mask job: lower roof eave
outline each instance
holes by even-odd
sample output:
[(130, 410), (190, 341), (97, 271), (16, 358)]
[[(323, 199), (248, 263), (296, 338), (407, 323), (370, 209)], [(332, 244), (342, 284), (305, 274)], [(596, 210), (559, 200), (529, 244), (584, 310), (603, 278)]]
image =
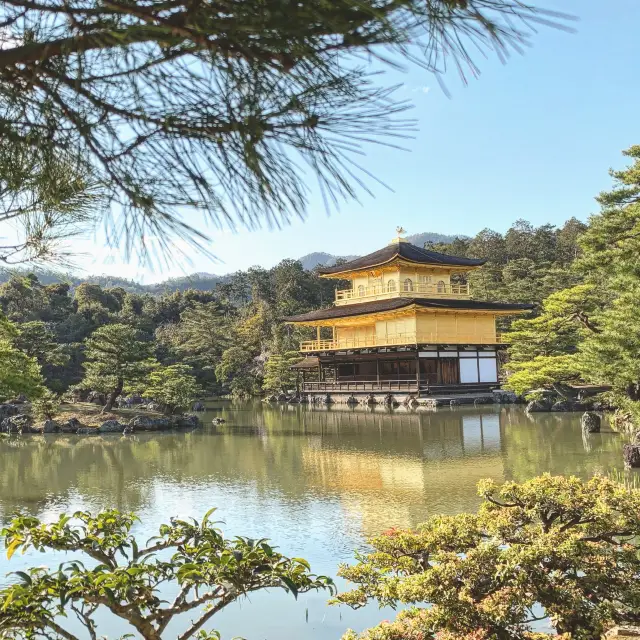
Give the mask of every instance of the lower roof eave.
[(527, 312), (533, 309), (535, 305), (529, 304), (499, 303), (461, 299), (439, 299), (399, 297), (364, 303), (359, 303), (322, 309), (295, 316), (288, 316), (281, 319), (288, 324), (313, 325), (338, 320), (343, 318), (390, 313), (403, 309), (408, 310), (413, 307), (417, 310), (424, 311), (487, 313), (494, 315), (514, 315)]

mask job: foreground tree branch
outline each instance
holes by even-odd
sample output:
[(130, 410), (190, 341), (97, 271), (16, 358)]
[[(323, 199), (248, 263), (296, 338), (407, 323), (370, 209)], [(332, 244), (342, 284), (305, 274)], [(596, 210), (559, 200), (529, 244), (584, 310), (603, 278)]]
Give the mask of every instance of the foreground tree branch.
[[(163, 631), (175, 616), (191, 611), (197, 615), (178, 638), (187, 640), (203, 629), (216, 613), (252, 592), (272, 588), (281, 588), (295, 595), (312, 590), (333, 590), (333, 582), (328, 578), (311, 574), (307, 561), (297, 558), (287, 558), (273, 549), (266, 541), (243, 538), (225, 539), (209, 520), (212, 510), (200, 522), (172, 519), (169, 525), (161, 525), (157, 544), (152, 548), (167, 552), (160, 556), (140, 549), (131, 531), (136, 517), (111, 510), (94, 516), (83, 512), (61, 517), (57, 522), (46, 524), (31, 516), (18, 516), (3, 531), (8, 560), (18, 551), (54, 549), (76, 553), (75, 557), (61, 565), (57, 571), (40, 568), (15, 573), (16, 581), (0, 591), (0, 638), (15, 640), (49, 639), (51, 631), (66, 640), (79, 640), (61, 623), (67, 610), (74, 612), (93, 639), (100, 636), (93, 614), (103, 607), (130, 625), (145, 640), (161, 640)], [(162, 608), (161, 586), (176, 582), (180, 592), (171, 606)], [(89, 569), (82, 562), (83, 555), (103, 562)], [(216, 637), (205, 632), (203, 639)]]
[(53, 151), (73, 149), (102, 184), (108, 185), (107, 229), (113, 242), (126, 237), (125, 249), (145, 251), (179, 237), (204, 247), (201, 221), (230, 226), (280, 225), (305, 214), (308, 188), (302, 172), (306, 166), (316, 178), (328, 208), (368, 187), (357, 159), (369, 143), (389, 144), (412, 133), (413, 123), (403, 115), (411, 105), (395, 98), (393, 88), (382, 87), (370, 74), (364, 57), (395, 65), (408, 62), (439, 74), (452, 64), (464, 75), (478, 73), (470, 51), (492, 51), (502, 59), (526, 47), (537, 26), (566, 26), (566, 17), (513, 0), (421, 0), (310, 2), (292, 3), (287, 0), (259, 2), (137, 0), (129, 3), (112, 0), (5, 0), (0, 9), (0, 126), (9, 126), (26, 145), (38, 133), (38, 143)]

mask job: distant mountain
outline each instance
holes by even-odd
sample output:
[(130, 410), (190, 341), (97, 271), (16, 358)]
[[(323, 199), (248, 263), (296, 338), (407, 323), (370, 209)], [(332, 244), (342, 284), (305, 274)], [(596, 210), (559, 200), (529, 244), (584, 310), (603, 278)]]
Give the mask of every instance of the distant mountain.
[(319, 266), (332, 266), (336, 264), (337, 260), (346, 260), (346, 261), (354, 259), (359, 256), (352, 255), (346, 256), (334, 256), (334, 255), (322, 252), (315, 252), (306, 255), (298, 259), (302, 264), (304, 269), (311, 270)]
[(70, 272), (66, 272), (56, 271), (49, 269), (35, 267), (30, 269), (26, 268), (4, 269), (0, 270), (0, 283), (6, 282), (12, 275), (23, 276), (30, 274), (35, 274), (40, 282), (44, 285), (60, 283), (68, 283), (72, 288), (82, 283), (98, 284), (104, 288), (120, 287), (130, 292), (144, 293), (146, 290), (146, 286), (131, 280), (110, 275), (82, 275)]
[[(128, 279), (107, 275), (97, 275), (83, 276), (72, 273), (63, 273), (41, 268), (27, 269), (0, 270), (0, 283), (5, 282), (10, 278), (12, 274), (23, 275), (34, 273), (43, 285), (64, 282), (68, 283), (72, 288), (83, 282), (98, 284), (105, 288), (120, 287), (130, 292), (158, 294), (169, 291), (183, 291), (188, 289), (211, 290), (215, 288), (218, 283), (222, 283), (228, 280), (229, 275), (217, 275), (204, 272), (200, 272), (181, 277), (168, 279), (159, 283), (144, 285)], [(348, 261), (359, 257), (355, 255), (339, 256), (323, 252), (315, 252), (302, 256), (299, 260), (306, 270), (311, 270), (318, 266), (334, 266), (338, 260)], [(427, 242), (449, 243), (453, 241), (456, 236), (427, 232), (409, 236), (405, 239), (415, 245), (421, 247)]]
[[(332, 266), (339, 260), (349, 261), (359, 257), (355, 255), (339, 256), (323, 252), (314, 252), (301, 257), (299, 260), (305, 269), (311, 270), (318, 266)], [(422, 248), (426, 242), (445, 243), (451, 243), (457, 236), (428, 232), (406, 236), (407, 241)]]

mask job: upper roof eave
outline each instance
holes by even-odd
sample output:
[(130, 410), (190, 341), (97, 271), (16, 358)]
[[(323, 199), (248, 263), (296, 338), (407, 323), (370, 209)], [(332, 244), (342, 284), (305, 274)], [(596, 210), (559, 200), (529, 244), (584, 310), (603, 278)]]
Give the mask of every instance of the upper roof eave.
[(401, 260), (416, 264), (436, 266), (456, 267), (466, 269), (471, 269), (482, 266), (487, 260), (452, 256), (421, 248), (406, 242), (394, 243), (374, 252), (340, 265), (318, 269), (318, 276), (328, 278), (337, 277), (341, 274), (369, 269), (386, 265), (396, 260)]

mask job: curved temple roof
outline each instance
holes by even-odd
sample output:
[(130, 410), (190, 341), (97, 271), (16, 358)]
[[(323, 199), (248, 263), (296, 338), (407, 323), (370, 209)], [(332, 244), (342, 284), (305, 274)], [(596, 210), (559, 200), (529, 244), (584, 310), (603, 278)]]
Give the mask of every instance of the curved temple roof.
[(320, 275), (331, 275), (378, 266), (388, 263), (397, 258), (416, 263), (428, 265), (442, 265), (466, 267), (472, 268), (482, 266), (487, 260), (466, 258), (452, 256), (432, 251), (418, 247), (405, 241), (401, 241), (390, 244), (379, 250), (367, 255), (337, 266), (318, 269)]
[(482, 311), (512, 311), (516, 313), (533, 309), (534, 305), (530, 304), (521, 304), (474, 301), (459, 299), (433, 299), (402, 297), (357, 304), (334, 307), (318, 310), (295, 316), (284, 317), (282, 321), (292, 323), (301, 323), (353, 316), (397, 310), (412, 305), (425, 308)]

